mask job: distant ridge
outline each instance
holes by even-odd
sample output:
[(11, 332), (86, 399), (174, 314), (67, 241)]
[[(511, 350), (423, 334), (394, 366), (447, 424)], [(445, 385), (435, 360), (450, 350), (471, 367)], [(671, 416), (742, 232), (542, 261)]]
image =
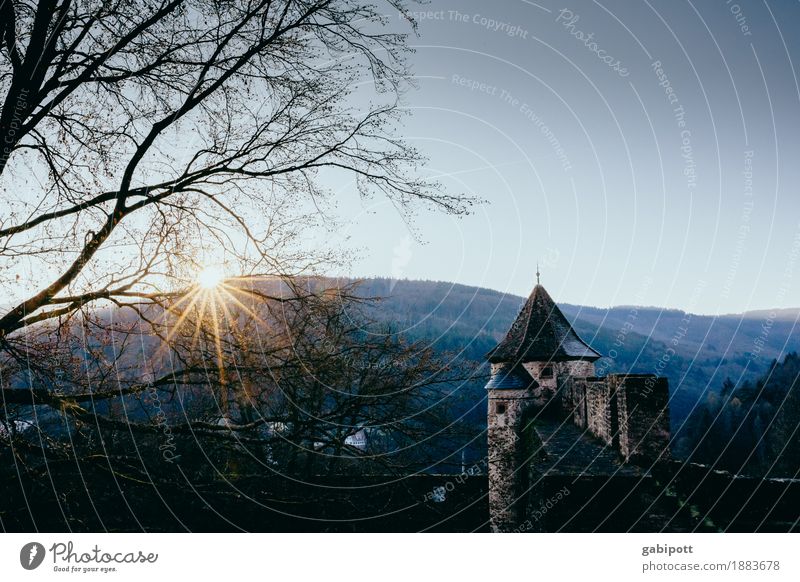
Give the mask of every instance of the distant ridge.
[[(766, 372), (772, 361), (800, 348), (800, 326), (794, 323), (800, 309), (778, 309), (767, 335), (761, 326), (772, 311), (766, 310), (719, 316), (688, 314), (684, 311), (656, 307), (624, 306), (605, 308), (558, 303), (558, 296), (553, 296), (556, 302), (582, 339), (604, 356), (597, 364), (599, 372), (657, 373), (668, 376), (672, 393), (671, 410), (673, 427), (680, 426), (700, 399), (710, 392), (719, 392), (725, 379), (729, 377), (736, 383), (754, 379)], [(362, 279), (358, 290), (360, 295), (385, 298), (376, 308), (376, 314), (390, 321), (412, 336), (427, 339), (437, 346), (481, 362), (505, 335), (523, 304), (526, 298), (490, 289), (446, 282), (380, 278)], [(354, 280), (345, 278), (330, 278), (341, 282)]]

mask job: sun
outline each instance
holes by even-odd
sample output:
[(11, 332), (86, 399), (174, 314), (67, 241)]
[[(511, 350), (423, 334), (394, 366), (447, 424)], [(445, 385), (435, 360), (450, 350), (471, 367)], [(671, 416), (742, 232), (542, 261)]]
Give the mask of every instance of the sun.
[(219, 266), (207, 266), (198, 272), (196, 279), (197, 284), (203, 289), (210, 290), (219, 286), (224, 281), (224, 272)]

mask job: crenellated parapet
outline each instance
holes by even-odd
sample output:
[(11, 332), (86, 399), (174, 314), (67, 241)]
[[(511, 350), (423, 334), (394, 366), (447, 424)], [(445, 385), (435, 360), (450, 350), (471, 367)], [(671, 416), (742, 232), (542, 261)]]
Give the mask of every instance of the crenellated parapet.
[(615, 448), (626, 461), (652, 462), (669, 457), (670, 428), (669, 419), (669, 394), (667, 378), (646, 374), (613, 374), (602, 378), (565, 376), (560, 378), (558, 396), (565, 415), (571, 419), (576, 426), (587, 431), (608, 446)]
[[(669, 396), (667, 380), (653, 375), (617, 374), (595, 378), (594, 362), (602, 356), (580, 338), (542, 286), (537, 284), (506, 336), (487, 356), (492, 365), (492, 376), (487, 386), (488, 398), (489, 499), (491, 530), (496, 531), (517, 531), (523, 519), (530, 521), (530, 508), (538, 504), (541, 480), (554, 473), (574, 470), (582, 476), (586, 470), (614, 475), (639, 474), (637, 466), (646, 467), (669, 456)], [(550, 457), (560, 441), (559, 427), (574, 425), (580, 429), (579, 438), (593, 437), (602, 454), (585, 459), (589, 467), (577, 469), (573, 458), (563, 463)], [(577, 452), (586, 448), (575, 443), (564, 448), (565, 453), (582, 458)], [(549, 467), (543, 473), (542, 462)]]

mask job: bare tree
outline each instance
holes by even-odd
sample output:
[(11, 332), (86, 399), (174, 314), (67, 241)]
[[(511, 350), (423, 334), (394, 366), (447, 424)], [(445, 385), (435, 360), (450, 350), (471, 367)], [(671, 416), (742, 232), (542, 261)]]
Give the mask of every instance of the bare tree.
[[(363, 196), (384, 195), (404, 214), (420, 203), (450, 213), (463, 213), (471, 201), (442, 193), (437, 184), (418, 177), (421, 157), (395, 134), (402, 96), (408, 85), (406, 36), (386, 30), (386, 17), (415, 26), (403, 0), (387, 0), (377, 8), (354, 0), (299, 0), (108, 2), (3, 0), (1, 24), (0, 111), (0, 285), (5, 298), (0, 314), (0, 436), (13, 444), (14, 463), (26, 465), (28, 452), (52, 460), (98, 458), (141, 479), (143, 447), (161, 451), (168, 461), (179, 455), (173, 439), (199, 444), (205, 455), (217, 442), (246, 456), (282, 454), (280, 463), (306, 471), (346, 472), (348, 459), (361, 456), (390, 471), (420, 461), (401, 452), (416, 439), (426, 438), (432, 425), (425, 397), (464, 372), (447, 368), (428, 349), (392, 334), (370, 335), (351, 309), (359, 302), (346, 293), (304, 288), (305, 276), (334, 258), (330, 249), (308, 249), (301, 237), (326, 217), (329, 179), (350, 176)], [(401, 454), (374, 456), (350, 444), (353, 432), (367, 428)], [(209, 262), (224, 263), (231, 278), (212, 291), (195, 281), (198, 269)], [(18, 438), (34, 420), (36, 438)]]
[[(22, 464), (31, 464), (30, 445), (37, 442), (51, 459), (106, 459), (116, 472), (122, 459), (127, 469), (180, 462), (182, 470), (196, 473), (199, 480), (230, 468), (255, 474), (266, 469), (305, 476), (347, 473), (401, 474), (427, 468), (441, 459), (442, 447), (455, 430), (447, 425), (446, 402), (449, 391), (472, 376), (470, 367), (446, 362), (425, 342), (411, 342), (365, 314), (365, 300), (356, 297), (351, 287), (332, 286), (330, 281), (292, 279), (286, 282), (228, 281), (217, 288), (143, 304), (132, 317), (122, 317), (119, 308), (95, 311), (70, 326), (41, 325), (51, 331), (40, 335), (42, 345), (34, 366), (6, 367), (5, 380), (18, 385), (49, 385), (49, 389), (3, 389), (5, 433)], [(31, 406), (40, 411), (32, 417)]]
[[(444, 194), (412, 173), (420, 157), (390, 131), (407, 77), (404, 36), (382, 30), (381, 9), (350, 0), (305, 0), (124, 2), (24, 1), (3, 1), (3, 58), (0, 64), (0, 85), (4, 94), (1, 117), (3, 211), (0, 220), (0, 254), (8, 297), (18, 297), (20, 288), (34, 288), (0, 317), (0, 339), (43, 320), (67, 316), (92, 301), (156, 295), (186, 281), (204, 252), (223, 254), (242, 272), (284, 274), (299, 266), (273, 252), (287, 215), (275, 209), (292, 210), (327, 197), (319, 171), (353, 174), (363, 195), (381, 192), (402, 208), (420, 200), (451, 212), (463, 212), (463, 200)], [(406, 13), (403, 1), (389, 0), (382, 8), (392, 14)], [(35, 282), (22, 275), (35, 271)]]

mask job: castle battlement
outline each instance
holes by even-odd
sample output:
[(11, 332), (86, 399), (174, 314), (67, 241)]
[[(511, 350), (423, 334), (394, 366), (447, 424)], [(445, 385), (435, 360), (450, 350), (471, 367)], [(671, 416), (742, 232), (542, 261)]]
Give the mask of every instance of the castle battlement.
[(641, 374), (612, 374), (606, 377), (582, 377), (564, 376), (559, 379), (559, 396), (563, 412), (580, 428), (588, 431), (607, 445), (617, 449), (624, 460), (651, 463), (668, 456), (670, 435), (668, 382), (666, 378)]
[[(573, 425), (602, 444), (609, 472), (624, 473), (622, 465), (650, 466), (669, 457), (669, 396), (667, 379), (653, 375), (635, 374), (613, 374), (603, 377), (594, 377), (594, 362), (602, 356), (580, 338), (543, 287), (537, 284), (506, 336), (486, 357), (492, 365), (492, 377), (487, 385), (488, 397), (489, 504), (492, 531), (515, 531), (528, 519), (536, 489), (537, 464), (549, 454), (544, 442), (558, 442), (558, 428)], [(552, 468), (560, 459), (546, 459)], [(570, 468), (570, 463), (563, 463), (562, 470)], [(551, 457), (555, 448), (549, 446)]]

